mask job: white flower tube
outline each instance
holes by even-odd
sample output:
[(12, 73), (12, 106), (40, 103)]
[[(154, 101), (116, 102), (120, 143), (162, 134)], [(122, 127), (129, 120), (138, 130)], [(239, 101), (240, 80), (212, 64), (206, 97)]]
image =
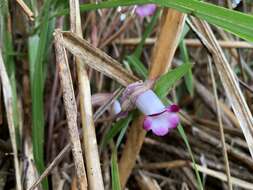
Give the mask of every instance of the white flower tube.
[(148, 90), (144, 92), (137, 97), (136, 100), (135, 104), (138, 109), (143, 113), (146, 115), (152, 115), (158, 113), (159, 113), (165, 110), (165, 107), (161, 101), (157, 96), (152, 90)]

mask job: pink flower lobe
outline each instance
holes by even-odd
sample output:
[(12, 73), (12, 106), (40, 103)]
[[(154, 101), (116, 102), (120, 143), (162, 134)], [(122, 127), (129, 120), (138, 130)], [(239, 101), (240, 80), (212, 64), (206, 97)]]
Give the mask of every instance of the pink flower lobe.
[(141, 17), (143, 18), (144, 17), (153, 15), (156, 9), (156, 5), (154, 4), (145, 4), (147, 5), (138, 6), (136, 9), (136, 14)]

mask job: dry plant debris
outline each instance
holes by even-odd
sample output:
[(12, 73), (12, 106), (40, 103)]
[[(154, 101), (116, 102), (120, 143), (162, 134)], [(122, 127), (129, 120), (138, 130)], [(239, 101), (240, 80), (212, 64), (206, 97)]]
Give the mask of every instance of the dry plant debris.
[(1, 0), (0, 5), (0, 167), (0, 189), (61, 190), (69, 189), (94, 190), (114, 190), (127, 189), (131, 190), (204, 189), (253, 189), (253, 120), (252, 116), (253, 80), (253, 29), (252, 2), (244, 0), (210, 0), (206, 1), (184, 0), (171, 1), (153, 0), (82, 1), (76, 0), (63, 1), (57, 0), (19, 0), (13, 1)]

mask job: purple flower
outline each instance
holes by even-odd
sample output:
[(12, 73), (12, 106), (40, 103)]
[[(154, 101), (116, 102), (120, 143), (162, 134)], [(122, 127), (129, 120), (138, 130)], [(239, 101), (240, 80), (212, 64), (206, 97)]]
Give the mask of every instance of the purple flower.
[(128, 86), (123, 94), (121, 102), (123, 107), (127, 107), (124, 105), (135, 105), (141, 112), (145, 114), (145, 120), (144, 118), (143, 128), (147, 131), (152, 131), (155, 135), (159, 136), (163, 136), (165, 135), (178, 125), (179, 121), (179, 117), (177, 113), (179, 109), (177, 105), (173, 105), (166, 107), (164, 105), (154, 92), (150, 89), (151, 85), (151, 81), (146, 81), (145, 83), (139, 82), (134, 83)]
[(153, 15), (156, 9), (156, 5), (154, 4), (145, 4), (147, 5), (138, 6), (136, 9), (136, 14), (141, 17), (143, 18), (144, 17)]
[(145, 117), (143, 126), (146, 131), (152, 130), (153, 133), (158, 136), (163, 136), (165, 135), (173, 129), (176, 128), (179, 122), (179, 117), (176, 112), (180, 111), (177, 105), (172, 105), (168, 107), (163, 111), (159, 113), (151, 115)]

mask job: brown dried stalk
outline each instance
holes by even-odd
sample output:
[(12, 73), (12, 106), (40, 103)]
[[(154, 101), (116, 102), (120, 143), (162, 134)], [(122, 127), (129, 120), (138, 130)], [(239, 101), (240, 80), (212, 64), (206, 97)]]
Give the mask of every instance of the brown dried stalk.
[(29, 190), (34, 190), (42, 181), (54, 168), (63, 158), (65, 154), (67, 154), (71, 149), (71, 143), (68, 143), (54, 159), (50, 164), (39, 177), (32, 185)]
[[(175, 168), (176, 167), (183, 167), (189, 165), (194, 169), (194, 164), (190, 162), (182, 160), (177, 160), (173, 161), (167, 162), (154, 163), (150, 163), (144, 164), (137, 167), (149, 170), (162, 169), (166, 168), (170, 169), (173, 168), (174, 164), (176, 164)], [(196, 165), (197, 170), (208, 175), (221, 180), (223, 181), (227, 181), (227, 178), (225, 174), (221, 172), (216, 171), (202, 166), (197, 164)], [(231, 183), (239, 187), (247, 189), (253, 189), (253, 184), (243, 180), (233, 177), (231, 177)]]
[(23, 0), (16, 0), (16, 1), (20, 6), (24, 12), (28, 17), (32, 22), (34, 19), (34, 14), (30, 9), (25, 3)]
[[(227, 177), (224, 173), (220, 172), (204, 167), (200, 165), (196, 164), (196, 166), (197, 170), (205, 174), (221, 180), (226, 182), (227, 181)], [(231, 177), (231, 182), (232, 184), (245, 189), (253, 189), (253, 184), (243, 180), (233, 177)], [(191, 165), (192, 169), (194, 169), (194, 165), (192, 162)]]
[(98, 46), (101, 48), (105, 47), (105, 46), (114, 40), (124, 32), (124, 30), (126, 30), (133, 20), (134, 18), (131, 16), (127, 18), (127, 19), (118, 31), (112, 35), (108, 36), (110, 37), (108, 38)]
[(232, 189), (231, 177), (229, 164), (227, 152), (225, 141), (225, 138), (223, 126), (221, 114), (221, 109), (219, 105), (219, 101), (217, 93), (217, 89), (215, 79), (213, 70), (210, 56), (208, 56), (208, 63), (210, 71), (212, 83), (213, 85), (213, 89), (215, 100), (217, 112), (218, 119), (220, 132), (221, 139), (223, 152), (223, 155), (226, 168), (227, 180), (229, 189), (232, 190), (233, 188)]
[[(26, 165), (27, 167), (25, 169), (25, 183), (24, 185), (25, 189), (30, 189), (32, 186), (34, 182), (38, 176), (38, 171), (37, 173), (36, 167), (33, 161), (34, 159), (32, 147), (32, 141), (30, 136), (29, 135), (25, 135), (24, 142), (24, 153)], [(38, 188), (34, 189), (37, 190)]]
[[(149, 79), (154, 79), (168, 70), (171, 65), (172, 60), (177, 47), (179, 38), (184, 24), (185, 19), (185, 15), (171, 9), (164, 9), (163, 16), (161, 26), (158, 39), (154, 48), (152, 56), (152, 64), (149, 75)], [(127, 136), (127, 141), (120, 160), (119, 167), (120, 176), (121, 184), (122, 188), (124, 188), (134, 166), (137, 156), (138, 156), (146, 135), (146, 131), (144, 131), (142, 127), (143, 123), (143, 116), (141, 116), (134, 121)]]
[[(253, 45), (247, 42), (243, 41), (234, 41), (232, 40), (228, 41), (222, 40), (218, 40), (219, 45), (223, 48), (246, 48), (253, 49)], [(125, 38), (123, 39), (115, 40), (116, 45), (117, 44), (131, 46), (137, 45), (140, 43), (141, 39), (142, 38)], [(188, 46), (198, 48), (196, 47), (201, 47), (204, 45), (197, 39), (187, 38), (189, 39), (184, 39), (185, 44)], [(156, 40), (156, 38), (147, 38), (145, 42), (145, 45), (151, 45), (155, 44)]]
[(140, 190), (161, 190), (161, 189), (156, 180), (146, 175), (144, 172), (140, 171), (139, 170), (138, 174), (135, 175), (135, 178), (139, 187), (140, 187)]
[[(194, 83), (195, 89), (197, 93), (201, 98), (205, 104), (206, 105), (215, 113), (217, 114), (217, 111), (215, 105), (215, 99), (212, 93), (202, 84), (197, 80), (193, 80), (195, 81)], [(239, 128), (239, 122), (238, 124), (237, 120), (234, 115), (229, 108), (223, 102), (219, 101), (219, 104), (222, 110), (222, 114), (221, 114), (223, 122), (228, 126), (232, 128), (233, 126), (233, 125), (237, 127), (238, 126)]]
[[(98, 49), (93, 47), (86, 41), (74, 34), (70, 32), (64, 32), (56, 31), (56, 34), (61, 35), (62, 33), (65, 40), (68, 38), (68, 35), (71, 36), (72, 40), (71, 47), (68, 47), (63, 38), (58, 39), (59, 45), (64, 45), (67, 49), (71, 50), (71, 48), (74, 55), (83, 59), (93, 60), (92, 63), (87, 61), (87, 65), (93, 68), (99, 68), (98, 71), (102, 70), (105, 75), (118, 80), (121, 85), (126, 86), (130, 83), (140, 80), (133, 75), (128, 73), (128, 71), (121, 66), (118, 62), (105, 53)], [(71, 143), (68, 143), (46, 169), (43, 173), (37, 180), (30, 189), (31, 190), (35, 188), (61, 160), (65, 154), (69, 151), (71, 147)], [(112, 102), (114, 98), (112, 98), (101, 107), (94, 115), (94, 121), (96, 121), (99, 116), (105, 110), (104, 108), (108, 106)], [(122, 91), (121, 89), (115, 93), (115, 96)], [(68, 34), (65, 37), (64, 34)], [(76, 45), (75, 42), (79, 42)], [(87, 54), (90, 57), (86, 57)], [(97, 62), (93, 61), (96, 60)]]
[(162, 74), (166, 73), (167, 71), (171, 66), (172, 60), (174, 56), (183, 28), (186, 16), (186, 15), (176, 11), (172, 9), (165, 9), (163, 15), (162, 19), (161, 28), (159, 32), (159, 36), (156, 43), (155, 44), (152, 54), (151, 61), (152, 64), (150, 68), (149, 79), (153, 79)]
[(94, 69), (115, 80), (119, 83), (124, 86), (126, 86), (130, 84), (139, 80), (139, 79), (125, 70), (121, 65), (121, 64), (99, 49), (92, 46), (85, 40), (81, 38), (75, 34), (70, 32), (62, 32), (63, 38), (59, 40), (60, 45), (61, 44), (67, 49), (74, 55), (81, 58), (87, 65)]
[[(101, 169), (96, 136), (95, 128), (93, 118), (92, 106), (91, 101), (91, 95), (90, 84), (89, 80), (85, 66), (84, 60), (83, 60), (75, 56), (76, 60), (77, 72), (79, 85), (80, 99), (81, 114), (83, 133), (83, 140), (85, 156), (86, 163), (87, 169), (88, 185), (90, 190), (103, 190), (104, 188)], [(79, 0), (69, 0), (70, 9), (70, 13), (71, 31), (77, 34), (80, 38), (84, 37), (82, 35), (81, 20), (80, 13)]]
[(187, 166), (188, 164), (189, 166), (189, 161), (185, 160), (176, 160), (168, 162), (153, 163), (143, 164), (135, 166), (139, 169), (151, 170), (158, 169), (166, 168), (169, 169), (174, 169)]
[(213, 58), (223, 85), (230, 102), (233, 110), (239, 122), (245, 138), (248, 144), (249, 150), (252, 157), (253, 157), (253, 122), (252, 115), (246, 102), (243, 94), (240, 89), (238, 80), (236, 76), (230, 66), (221, 48), (218, 43), (216, 38), (213, 33), (209, 25), (205, 21), (201, 21), (193, 18), (193, 22), (195, 26), (191, 27), (194, 29), (195, 27), (198, 29), (197, 34), (212, 55)]
[(62, 34), (56, 30), (55, 35), (55, 40), (56, 58), (57, 64), (59, 68), (59, 74), (62, 87), (63, 91), (63, 97), (65, 108), (67, 119), (69, 131), (72, 150), (76, 171), (80, 186), (81, 189), (87, 189), (87, 184), (86, 175), (82, 153), (81, 145), (78, 131), (77, 120), (77, 110), (74, 92), (73, 87), (72, 80), (69, 68), (68, 63), (66, 52), (65, 50), (59, 42), (59, 41), (62, 37)]
[[(71, 143), (68, 143), (54, 159), (45, 170), (34, 183), (29, 190), (34, 190), (38, 185), (55, 167), (64, 157), (71, 149)], [(104, 113), (107, 107), (112, 104), (115, 99), (115, 97), (119, 96), (119, 95), (122, 91), (122, 89), (118, 89), (113, 94), (112, 98), (108, 99), (110, 100), (105, 101), (104, 105), (103, 105), (95, 112), (94, 117), (94, 121), (96, 122), (100, 116)]]
[(9, 78), (8, 77), (4, 63), (1, 49), (0, 50), (0, 76), (2, 85), (4, 102), (7, 118), (7, 120), (11, 142), (13, 151), (14, 159), (15, 172), (16, 180), (16, 189), (20, 190), (22, 189), (20, 172), (19, 165), (18, 157), (18, 153), (17, 146), (16, 137), (13, 114), (13, 99), (12, 90)]

